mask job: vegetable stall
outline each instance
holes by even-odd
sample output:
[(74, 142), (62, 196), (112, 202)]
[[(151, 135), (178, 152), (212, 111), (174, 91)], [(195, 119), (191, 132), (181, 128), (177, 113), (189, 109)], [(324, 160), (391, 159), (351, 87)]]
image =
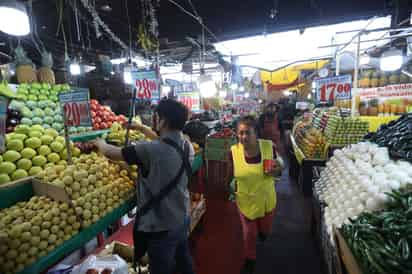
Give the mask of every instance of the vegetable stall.
[(341, 256), (343, 267), (350, 273), (408, 273), (411, 269), (412, 258), (409, 251), (412, 241), (410, 232), (412, 206), (411, 189), (412, 181), (411, 164), (408, 152), (411, 141), (407, 136), (410, 115), (406, 114), (399, 119), (384, 126), (378, 132), (367, 135), (366, 140), (335, 151), (320, 174), (314, 186), (314, 207), (319, 208), (320, 216), (318, 223), (319, 228), (316, 232), (323, 251), (324, 260), (327, 264), (329, 273), (335, 273), (339, 267)]

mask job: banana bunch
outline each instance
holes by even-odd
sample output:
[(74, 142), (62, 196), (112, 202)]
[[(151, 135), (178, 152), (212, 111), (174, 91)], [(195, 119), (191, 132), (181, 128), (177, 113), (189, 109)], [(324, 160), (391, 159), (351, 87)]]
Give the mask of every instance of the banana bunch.
[(149, 34), (144, 24), (140, 24), (138, 28), (138, 41), (141, 47), (147, 52), (151, 52), (155, 51), (158, 47), (159, 45), (157, 40)]
[(18, 97), (9, 86), (7, 81), (1, 81), (0, 84), (0, 96), (4, 96), (8, 98), (16, 98)]
[[(120, 145), (124, 145), (126, 140), (126, 129), (124, 129), (120, 123), (114, 122), (116, 123), (113, 123), (109, 133), (106, 138), (110, 143), (113, 143), (120, 146)], [(129, 140), (137, 142), (138, 141), (143, 141), (148, 139), (146, 137), (142, 132), (134, 130), (130, 130), (129, 135)]]

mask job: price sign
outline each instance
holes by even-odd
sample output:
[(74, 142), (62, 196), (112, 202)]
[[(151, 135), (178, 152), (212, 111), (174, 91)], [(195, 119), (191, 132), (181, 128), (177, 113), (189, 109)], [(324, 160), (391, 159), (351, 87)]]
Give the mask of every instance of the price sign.
[(178, 101), (182, 103), (186, 106), (187, 106), (189, 110), (194, 111), (192, 112), (200, 111), (200, 98), (199, 93), (193, 92), (191, 93), (180, 93), (177, 95), (178, 99)]
[(316, 90), (316, 96), (317, 102), (333, 102), (336, 100), (347, 100), (351, 99), (352, 79), (351, 75), (344, 75), (342, 76), (323, 78), (315, 80)]
[(138, 99), (154, 101), (159, 101), (160, 99), (160, 89), (159, 89), (157, 73), (154, 71), (132, 71), (132, 78), (134, 82), (135, 86), (137, 90), (136, 95)]
[(6, 127), (7, 113), (7, 109), (8, 101), (6, 97), (0, 96), (0, 152), (4, 152), (5, 150), (5, 141)]
[(64, 113), (65, 123), (66, 126), (91, 126), (92, 124), (90, 112), (90, 101), (89, 92), (87, 89), (79, 90), (71, 92), (59, 94), (59, 98), (61, 107)]

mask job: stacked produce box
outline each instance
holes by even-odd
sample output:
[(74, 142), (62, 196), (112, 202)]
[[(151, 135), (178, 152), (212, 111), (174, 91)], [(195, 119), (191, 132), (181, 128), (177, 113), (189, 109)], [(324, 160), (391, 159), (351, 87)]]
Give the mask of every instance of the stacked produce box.
[(362, 121), (356, 118), (348, 117), (342, 117), (337, 115), (333, 115), (329, 117), (326, 127), (324, 131), (325, 136), (329, 144), (336, 145), (346, 145), (356, 143), (362, 140), (368, 132), (369, 125), (368, 122)]

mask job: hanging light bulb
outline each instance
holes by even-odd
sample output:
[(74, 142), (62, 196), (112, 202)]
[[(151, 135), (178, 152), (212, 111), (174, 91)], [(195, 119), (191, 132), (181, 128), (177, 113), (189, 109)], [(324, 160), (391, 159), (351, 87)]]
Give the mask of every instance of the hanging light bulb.
[(401, 50), (394, 48), (392, 48), (382, 54), (380, 62), (380, 69), (384, 71), (393, 71), (398, 70), (402, 67), (403, 63), (403, 55)]
[(10, 35), (17, 36), (24, 36), (30, 33), (30, 23), (26, 8), (24, 4), (19, 2), (15, 0), (14, 1), (10, 0), (2, 0), (0, 4), (0, 30)]
[(210, 75), (201, 74), (198, 79), (200, 94), (201, 92), (202, 97), (207, 98), (213, 97), (214, 96), (217, 94), (217, 89), (214, 81), (213, 80), (212, 76)]
[(251, 95), (247, 92), (248, 93), (245, 93), (244, 97), (247, 98), (251, 97), (249, 96)]
[(226, 90), (223, 90), (219, 91), (219, 96), (222, 98), (226, 98), (227, 96), (227, 91)]
[(70, 71), (71, 75), (75, 75), (74, 76), (82, 74), (81, 73), (81, 69), (79, 63), (75, 60), (74, 59), (73, 63), (70, 64)]
[(132, 70), (131, 61), (129, 61), (129, 64), (124, 67), (123, 76), (124, 82), (129, 85), (131, 85), (133, 82), (132, 76), (132, 72), (131, 72)]
[(245, 90), (245, 89), (242, 85), (239, 89), (240, 92), (244, 92)]

